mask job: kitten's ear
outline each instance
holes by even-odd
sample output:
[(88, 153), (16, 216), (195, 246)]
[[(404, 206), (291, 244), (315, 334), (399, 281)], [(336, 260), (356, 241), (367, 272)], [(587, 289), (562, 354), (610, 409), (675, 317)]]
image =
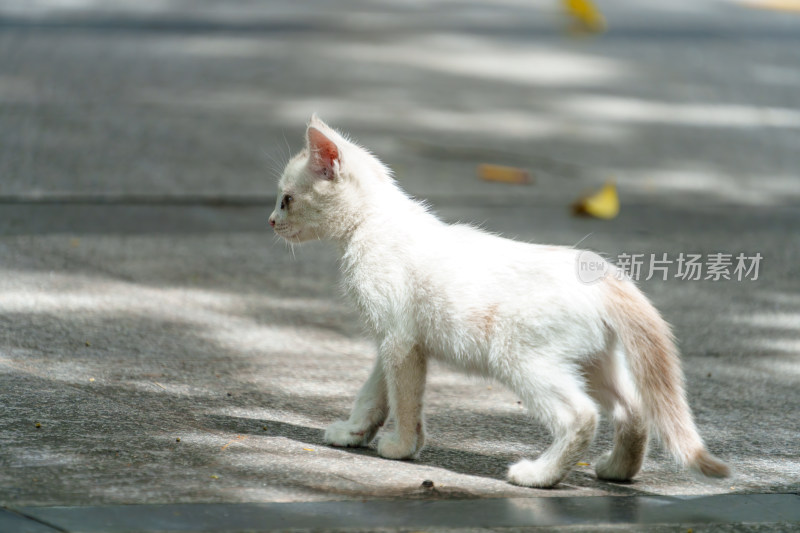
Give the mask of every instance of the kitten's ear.
[(309, 164), (312, 170), (324, 179), (333, 180), (340, 167), (340, 152), (335, 142), (328, 137), (319, 129), (313, 125), (310, 125), (307, 130), (307, 139), (310, 156), (309, 157)]

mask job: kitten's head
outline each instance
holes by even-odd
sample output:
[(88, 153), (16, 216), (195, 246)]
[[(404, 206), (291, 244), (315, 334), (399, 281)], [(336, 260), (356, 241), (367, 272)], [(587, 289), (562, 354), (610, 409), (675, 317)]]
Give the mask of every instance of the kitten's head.
[(354, 210), (349, 207), (358, 204), (358, 192), (361, 188), (356, 177), (362, 174), (376, 163), (383, 168), (377, 160), (364, 150), (346, 139), (314, 115), (307, 126), (305, 148), (288, 162), (279, 181), (276, 207), (268, 219), (277, 234), (290, 242), (297, 243), (313, 239), (335, 238), (348, 223), (352, 224)]

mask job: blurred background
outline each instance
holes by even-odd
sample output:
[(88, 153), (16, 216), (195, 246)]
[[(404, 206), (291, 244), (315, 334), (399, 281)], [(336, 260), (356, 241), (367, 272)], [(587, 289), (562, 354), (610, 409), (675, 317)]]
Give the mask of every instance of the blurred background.
[[(590, 186), (614, 179), (625, 196), (760, 205), (796, 201), (800, 196), (800, 10), (795, 0), (676, 0), (668, 2), (601, 0), (595, 5), (606, 21), (606, 32), (581, 33), (560, 0), (305, 1), (113, 0), (1, 0), (0, 17), (0, 197), (105, 196), (193, 196), (255, 199), (274, 194), (271, 176), (302, 143), (303, 126), (313, 111), (333, 126), (348, 132), (394, 167), (404, 187), (414, 194), (448, 202), (457, 196), (524, 198), (528, 201), (562, 202)], [(529, 170), (538, 186), (512, 188), (477, 182), (475, 167), (481, 163), (507, 164)]]

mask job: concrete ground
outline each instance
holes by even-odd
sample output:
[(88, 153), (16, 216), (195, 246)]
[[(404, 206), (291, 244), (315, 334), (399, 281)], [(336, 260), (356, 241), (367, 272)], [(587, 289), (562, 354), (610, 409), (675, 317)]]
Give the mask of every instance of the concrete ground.
[[(600, 37), (570, 37), (554, 2), (272, 2), (41, 2), (0, 2), (0, 406), (0, 504), (10, 510), (138, 504), (241, 504), (430, 499), (697, 496), (787, 494), (800, 492), (800, 241), (800, 16), (720, 1), (647, 6), (628, 0), (600, 2), (611, 30)], [(383, 461), (373, 450), (338, 450), (322, 445), (322, 429), (345, 414), (376, 353), (351, 306), (339, 294), (335, 249), (317, 242), (290, 250), (272, 237), (265, 222), (274, 201), (274, 178), (290, 152), (301, 146), (304, 123), (313, 110), (369, 147), (394, 168), (402, 185), (449, 221), (469, 221), (519, 239), (591, 248), (613, 259), (620, 254), (762, 254), (758, 280), (687, 281), (655, 278), (640, 284), (673, 325), (683, 352), (691, 404), (708, 447), (734, 467), (734, 477), (713, 483), (676, 470), (655, 445), (635, 483), (617, 484), (596, 481), (591, 466), (579, 466), (557, 490), (515, 488), (502, 479), (510, 462), (542, 452), (549, 438), (502, 387), (433, 367), (426, 396), (429, 444), (417, 462)], [(568, 206), (578, 195), (612, 178), (619, 186), (623, 211), (612, 221), (572, 217)], [(521, 166), (533, 172), (535, 185), (517, 186), (480, 182), (475, 167), (484, 162)], [(585, 461), (588, 465), (611, 444), (605, 424)], [(753, 527), (797, 528), (797, 518), (778, 518)], [(481, 527), (512, 527), (500, 518)]]

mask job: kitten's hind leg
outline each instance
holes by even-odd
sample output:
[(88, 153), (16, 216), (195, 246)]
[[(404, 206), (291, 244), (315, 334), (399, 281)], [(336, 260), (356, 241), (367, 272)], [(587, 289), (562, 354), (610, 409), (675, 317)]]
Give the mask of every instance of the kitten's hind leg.
[(612, 451), (606, 453), (597, 460), (595, 468), (598, 479), (613, 481), (630, 481), (639, 471), (646, 453), (648, 437), (647, 427), (638, 412), (627, 412), (620, 409), (614, 411), (614, 443)]
[(326, 429), (324, 439), (326, 443), (334, 446), (365, 447), (373, 440), (378, 430), (384, 423), (388, 414), (388, 402), (386, 381), (381, 362), (377, 360), (371, 374), (358, 393), (357, 397), (348, 420), (335, 422)]
[(648, 439), (648, 427), (632, 382), (622, 361), (623, 354), (616, 349), (587, 366), (585, 370), (592, 395), (610, 416), (614, 424), (614, 442), (613, 449), (597, 459), (595, 469), (598, 478), (611, 481), (630, 481), (639, 471), (646, 454)]
[(595, 435), (598, 415), (596, 405), (586, 393), (582, 384), (577, 377), (561, 368), (544, 368), (540, 365), (536, 369), (514, 379), (514, 389), (522, 398), (532, 416), (542, 421), (552, 431), (554, 438), (553, 444), (535, 461), (524, 459), (510, 467), (507, 478), (512, 483), (524, 486), (540, 488), (551, 488), (561, 481), (584, 455)]

